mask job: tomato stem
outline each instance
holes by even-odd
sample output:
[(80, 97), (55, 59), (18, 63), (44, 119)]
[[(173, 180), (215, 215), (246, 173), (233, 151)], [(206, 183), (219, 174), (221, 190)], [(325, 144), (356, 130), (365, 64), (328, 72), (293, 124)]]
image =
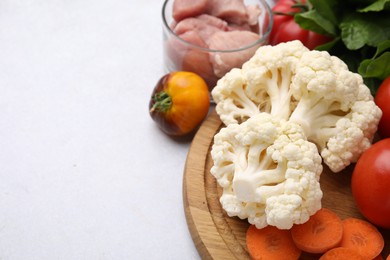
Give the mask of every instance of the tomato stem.
[(169, 110), (171, 108), (172, 104), (172, 99), (170, 95), (164, 91), (163, 91), (156, 93), (153, 97), (154, 102), (155, 102), (150, 110), (150, 112), (165, 112)]

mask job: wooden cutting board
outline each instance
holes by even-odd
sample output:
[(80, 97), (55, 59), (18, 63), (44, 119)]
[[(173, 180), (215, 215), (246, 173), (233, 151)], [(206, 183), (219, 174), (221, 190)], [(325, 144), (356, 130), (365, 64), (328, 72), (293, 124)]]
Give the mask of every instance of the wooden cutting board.
[[(235, 218), (228, 217), (222, 208), (219, 202), (221, 191), (214, 177), (210, 174), (210, 170), (212, 163), (210, 152), (214, 136), (219, 130), (223, 126), (217, 114), (213, 111), (199, 129), (194, 138), (188, 154), (184, 171), (183, 186), (183, 191), (185, 214), (190, 232), (196, 247), (202, 259), (228, 260), (231, 259), (250, 259), (245, 244), (245, 237), (246, 231), (249, 225), (247, 221), (234, 217)], [(322, 202), (323, 207), (331, 208), (343, 219), (350, 216), (363, 218), (357, 209), (351, 194), (350, 183), (350, 179), (353, 167), (352, 166), (341, 172), (336, 174), (331, 172), (328, 168), (324, 167), (324, 171), (321, 176), (321, 188), (324, 194)], [(380, 230), (385, 238), (385, 248), (381, 255), (385, 256), (390, 255), (390, 230)], [(307, 254), (303, 254), (300, 259), (318, 259), (318, 256)]]

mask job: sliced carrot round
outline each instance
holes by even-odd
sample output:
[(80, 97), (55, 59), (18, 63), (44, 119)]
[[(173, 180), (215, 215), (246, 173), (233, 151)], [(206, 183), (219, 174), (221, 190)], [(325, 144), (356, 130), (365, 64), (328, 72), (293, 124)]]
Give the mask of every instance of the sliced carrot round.
[(366, 259), (362, 256), (356, 251), (350, 248), (338, 247), (337, 247), (328, 251), (319, 258), (321, 260), (342, 260), (347, 259), (360, 260), (364, 260)]
[(306, 252), (313, 253), (323, 253), (337, 246), (340, 242), (342, 238), (343, 230), (342, 222), (339, 216), (334, 212), (326, 208), (322, 208), (310, 217), (308, 221), (302, 224), (292, 226), (291, 232), (293, 240), (297, 247)]
[(268, 259), (282, 259), (286, 260), (293, 259), (298, 259), (301, 254), (301, 250), (297, 248), (293, 241), (289, 230), (281, 230), (273, 226), (267, 226), (261, 229), (257, 229), (253, 224), (248, 229), (246, 235), (246, 242), (248, 251), (253, 260)]
[(384, 239), (382, 235), (375, 226), (367, 221), (360, 219), (351, 217), (343, 220), (343, 236), (341, 242), (339, 246), (353, 249), (356, 251), (366, 259), (373, 259), (380, 254), (384, 247)]

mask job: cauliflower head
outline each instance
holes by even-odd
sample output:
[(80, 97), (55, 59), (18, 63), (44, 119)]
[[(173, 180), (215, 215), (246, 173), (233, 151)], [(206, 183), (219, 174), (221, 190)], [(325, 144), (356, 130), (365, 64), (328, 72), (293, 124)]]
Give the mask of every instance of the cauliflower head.
[(360, 156), (371, 144), (379, 122), (382, 112), (375, 104), (370, 91), (359, 74), (349, 71), (347, 65), (340, 59), (324, 51), (308, 50), (300, 41), (292, 41), (274, 46), (264, 46), (259, 48), (254, 56), (243, 65), (242, 69), (233, 69), (222, 78), (212, 92), (213, 99), (216, 103), (216, 110), (224, 124), (241, 123), (260, 112), (266, 112), (278, 118), (294, 122), (302, 127), (307, 140), (316, 144), (325, 164), (334, 172), (340, 172), (352, 162), (356, 162)]
[(222, 206), (229, 216), (237, 216), (242, 219), (248, 219), (249, 223), (253, 224), (260, 228), (270, 225), (283, 229), (290, 229), (293, 224), (300, 224), (305, 222), (316, 212), (321, 208), (322, 192), (320, 188), (319, 180), (322, 169), (321, 158), (315, 145), (307, 141), (302, 129), (298, 124), (288, 121), (278, 119), (267, 113), (259, 113), (240, 124), (230, 124), (223, 128), (215, 135), (211, 153), (214, 164), (211, 169), (211, 173), (223, 190), (220, 200)]

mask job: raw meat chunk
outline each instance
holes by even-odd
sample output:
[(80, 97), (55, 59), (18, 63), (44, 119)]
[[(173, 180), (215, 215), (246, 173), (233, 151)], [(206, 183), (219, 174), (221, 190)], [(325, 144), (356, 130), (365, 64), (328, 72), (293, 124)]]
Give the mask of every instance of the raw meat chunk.
[(228, 27), (228, 31), (251, 31), (252, 29), (252, 27), (248, 24), (239, 25), (233, 24), (229, 24)]
[(206, 14), (199, 15), (201, 16), (187, 18), (181, 21), (175, 26), (174, 31), (178, 36), (189, 31), (193, 31), (199, 34), (199, 35), (205, 42), (213, 34), (218, 31), (223, 31), (228, 30), (228, 26), (226, 22), (216, 17), (211, 16)]
[[(166, 63), (169, 70), (179, 70), (192, 71), (204, 78), (211, 90), (216, 84), (218, 80), (234, 67), (241, 67), (243, 63), (252, 57), (259, 45), (254, 43), (261, 37), (259, 34), (259, 24), (258, 20), (262, 10), (259, 5), (245, 5), (244, 0), (174, 0), (173, 9), (173, 20), (170, 24), (170, 29), (180, 38), (174, 37), (169, 38), (165, 43), (165, 57)], [(239, 51), (231, 51), (244, 48), (253, 44), (255, 46)]]
[[(232, 50), (242, 48), (249, 45), (253, 44), (261, 37), (257, 34), (249, 31), (226, 31), (228, 32), (219, 31), (212, 35), (208, 42), (209, 48), (215, 50)], [(216, 52), (210, 54), (210, 60), (213, 66), (214, 72), (216, 76), (221, 77), (233, 68), (237, 68), (242, 66), (242, 64), (253, 56), (258, 46), (255, 46), (241, 51), (229, 52)]]
[[(205, 48), (209, 48), (208, 47), (206, 43), (202, 37), (195, 31), (190, 30), (190, 31), (185, 32), (179, 36), (182, 39), (187, 42), (189, 42), (194, 45), (197, 46)], [(183, 44), (183, 48), (187, 48), (184, 46)]]
[[(211, 62), (208, 53), (199, 48), (190, 46), (184, 43), (180, 40), (176, 38), (172, 38), (165, 43), (165, 52), (167, 62), (170, 69), (175, 68), (180, 68), (180, 70), (188, 71), (192, 71), (197, 73), (202, 76), (209, 86), (213, 86), (216, 84), (217, 78), (215, 77)], [(199, 46), (204, 48), (208, 48), (208, 47), (201, 37), (194, 31), (188, 31), (179, 36), (181, 39), (194, 45)]]
[(191, 49), (187, 52), (186, 52), (183, 58), (182, 63), (182, 70), (187, 71), (193, 71), (201, 75), (208, 85), (210, 90), (215, 86), (218, 79), (214, 74), (213, 68), (209, 58), (209, 54), (201, 50), (197, 49)]
[(248, 13), (248, 18), (247, 23), (251, 26), (257, 25), (258, 24), (258, 20), (261, 13), (262, 12), (259, 6), (257, 5), (248, 5), (247, 7), (246, 5), (247, 15)]
[(199, 15), (203, 13), (206, 13), (208, 5), (208, 0), (175, 0), (173, 4), (173, 18), (177, 21), (179, 21), (185, 18), (190, 17), (194, 17)]
[(240, 25), (246, 23), (248, 20), (248, 16), (246, 7), (243, 1), (244, 0), (210, 0), (209, 2), (208, 9), (208, 13), (212, 15), (227, 21), (227, 22)]
[(204, 22), (209, 24), (210, 25), (218, 28), (222, 30), (226, 30), (227, 26), (227, 22), (219, 18), (207, 14), (203, 14), (196, 17), (198, 18), (198, 19)]

